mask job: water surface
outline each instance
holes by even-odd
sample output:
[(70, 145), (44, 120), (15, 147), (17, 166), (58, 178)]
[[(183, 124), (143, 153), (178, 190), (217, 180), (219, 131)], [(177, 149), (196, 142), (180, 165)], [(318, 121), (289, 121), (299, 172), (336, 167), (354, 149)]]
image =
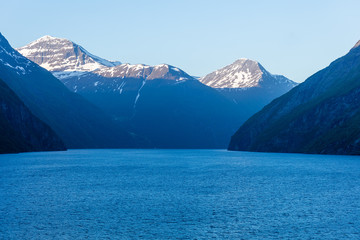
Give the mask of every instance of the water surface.
[(9, 155), (0, 155), (0, 239), (360, 239), (360, 157), (350, 156), (336, 156), (234, 152), (228, 152), (224, 150), (72, 150), (65, 152), (29, 153)]

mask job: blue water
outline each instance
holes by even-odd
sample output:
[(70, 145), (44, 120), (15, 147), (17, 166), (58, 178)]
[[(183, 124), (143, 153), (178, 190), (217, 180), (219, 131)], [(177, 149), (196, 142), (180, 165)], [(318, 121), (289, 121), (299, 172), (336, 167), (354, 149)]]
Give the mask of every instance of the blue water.
[(72, 150), (66, 152), (32, 153), (9, 155), (0, 155), (0, 239), (360, 239), (360, 157), (230, 152), (222, 150)]

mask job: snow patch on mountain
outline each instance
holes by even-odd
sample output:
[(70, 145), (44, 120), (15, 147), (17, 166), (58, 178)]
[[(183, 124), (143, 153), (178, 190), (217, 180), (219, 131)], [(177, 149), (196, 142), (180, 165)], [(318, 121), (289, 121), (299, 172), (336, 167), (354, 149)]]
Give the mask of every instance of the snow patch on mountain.
[[(4, 37), (3, 37), (0, 32), (0, 62), (5, 66), (9, 68), (11, 68), (19, 75), (24, 75), (28, 72), (32, 71), (30, 67), (29, 66), (33, 63), (13, 49)], [(26, 69), (21, 65), (28, 67)]]
[(88, 72), (74, 71), (72, 72), (68, 71), (65, 71), (61, 72), (52, 72), (53, 75), (57, 78), (61, 80), (62, 79), (64, 79), (72, 77), (79, 77), (86, 74)]
[(93, 73), (109, 78), (131, 78), (151, 80), (156, 79), (163, 79), (179, 81), (192, 80), (196, 80), (180, 69), (167, 64), (162, 64), (154, 66), (150, 66), (142, 64), (131, 64), (125, 63), (127, 64), (123, 64), (113, 67), (103, 68), (93, 71)]
[(211, 87), (216, 88), (243, 88), (254, 87), (258, 85), (263, 73), (262, 72), (259, 67), (259, 64), (255, 61), (250, 60), (246, 59), (239, 59), (232, 64), (225, 67), (209, 74), (204, 77), (200, 79), (201, 82)]

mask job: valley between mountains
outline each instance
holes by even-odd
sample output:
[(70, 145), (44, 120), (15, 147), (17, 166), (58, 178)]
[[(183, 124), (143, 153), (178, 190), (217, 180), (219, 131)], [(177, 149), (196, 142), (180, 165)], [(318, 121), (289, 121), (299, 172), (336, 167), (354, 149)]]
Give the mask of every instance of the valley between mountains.
[(17, 49), (13, 49), (4, 37), (0, 34), (0, 77), (3, 94), (0, 116), (2, 129), (7, 129), (13, 133), (3, 134), (1, 152), (13, 152), (59, 150), (67, 148), (213, 148), (248, 151), (320, 153), (343, 154), (358, 154), (360, 138), (358, 89), (360, 70), (359, 43), (354, 46), (348, 54), (333, 63), (327, 68), (312, 76), (302, 84), (297, 84), (284, 76), (271, 74), (259, 63), (253, 60), (241, 58), (231, 64), (199, 78), (194, 77), (180, 68), (167, 64), (152, 66), (144, 64), (131, 64), (120, 61), (110, 61), (94, 55), (81, 46), (67, 39), (45, 36)]

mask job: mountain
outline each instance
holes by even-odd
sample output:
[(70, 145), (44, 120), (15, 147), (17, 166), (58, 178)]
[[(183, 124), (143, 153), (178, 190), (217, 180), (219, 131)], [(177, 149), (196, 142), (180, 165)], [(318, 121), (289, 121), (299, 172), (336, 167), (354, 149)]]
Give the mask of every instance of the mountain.
[(32, 114), (29, 109), (25, 106), (12, 90), (0, 79), (0, 153), (13, 153), (33, 151), (48, 151), (65, 150), (66, 148), (61, 140), (52, 130), (52, 129)]
[(84, 72), (72, 75), (67, 74), (66, 77), (57, 75), (62, 82), (71, 90), (80, 94), (112, 116), (117, 119), (128, 119), (134, 116), (137, 102), (140, 96), (143, 86), (149, 81), (157, 79), (171, 80), (168, 84), (176, 83), (187, 80), (196, 80), (180, 69), (169, 65), (164, 64), (155, 66), (149, 66), (141, 64), (133, 65), (127, 64), (123, 64), (115, 67), (99, 69), (91, 72)]
[(147, 138), (156, 148), (226, 148), (232, 133), (238, 124), (246, 120), (242, 115), (242, 110), (238, 108), (236, 104), (223, 96), (215, 90), (201, 83), (177, 67), (165, 64), (155, 66), (122, 64), (114, 67), (101, 69), (90, 72), (60, 78), (63, 83), (70, 89), (84, 97), (112, 116), (123, 125), (127, 125), (129, 129)]
[(23, 56), (12, 48), (4, 37), (0, 33), (0, 77), (15, 93), (30, 110), (33, 114), (52, 128), (55, 132), (65, 143), (66, 147), (71, 148), (101, 148), (124, 147), (131, 147), (135, 146), (135, 141), (132, 135), (124, 130), (112, 121), (104, 112), (87, 101), (79, 95), (71, 92), (56, 78), (49, 72)]
[(270, 73), (258, 62), (248, 59), (242, 58), (227, 66), (211, 73), (200, 79), (201, 82), (211, 87), (216, 89), (225, 96), (234, 101), (243, 109), (244, 109), (249, 117), (276, 98), (287, 92), (298, 84), (281, 75), (274, 75)]
[[(58, 59), (57, 64), (50, 67), (47, 63), (42, 65), (49, 70), (72, 91), (82, 96), (108, 114), (122, 126), (126, 126), (129, 130), (147, 138), (155, 148), (226, 148), (232, 133), (236, 130), (239, 124), (246, 120), (240, 107), (217, 91), (203, 84), (179, 68), (166, 64), (151, 66), (140, 64), (122, 64), (115, 66), (102, 66), (96, 69), (88, 70), (73, 68), (66, 68), (71, 60), (66, 55), (62, 55), (62, 59)], [(34, 44), (30, 44), (19, 49), (20, 52), (31, 59), (53, 59), (61, 49), (53, 49), (62, 46), (54, 44), (59, 40), (48, 38), (47, 43), (43, 43), (41, 47)]]
[(346, 55), (334, 61), (327, 67), (311, 76), (307, 80), (284, 95), (273, 101), (262, 110), (249, 119), (232, 137), (228, 150), (275, 152), (311, 153), (332, 154), (360, 154), (360, 40)]
[(80, 46), (69, 40), (50, 36), (44, 36), (23, 47), (15, 49), (30, 60), (36, 63), (42, 67), (50, 71), (55, 72), (90, 71), (104, 67), (110, 67), (122, 64), (118, 62), (109, 61), (96, 56), (90, 53)]
[[(271, 86), (278, 83), (277, 79), (263, 68), (262, 65), (255, 61), (248, 59), (242, 58), (227, 66), (223, 68), (209, 74), (202, 78), (200, 81), (207, 85), (214, 88), (246, 88)], [(287, 85), (293, 85), (293, 82), (289, 80), (285, 81)]]

